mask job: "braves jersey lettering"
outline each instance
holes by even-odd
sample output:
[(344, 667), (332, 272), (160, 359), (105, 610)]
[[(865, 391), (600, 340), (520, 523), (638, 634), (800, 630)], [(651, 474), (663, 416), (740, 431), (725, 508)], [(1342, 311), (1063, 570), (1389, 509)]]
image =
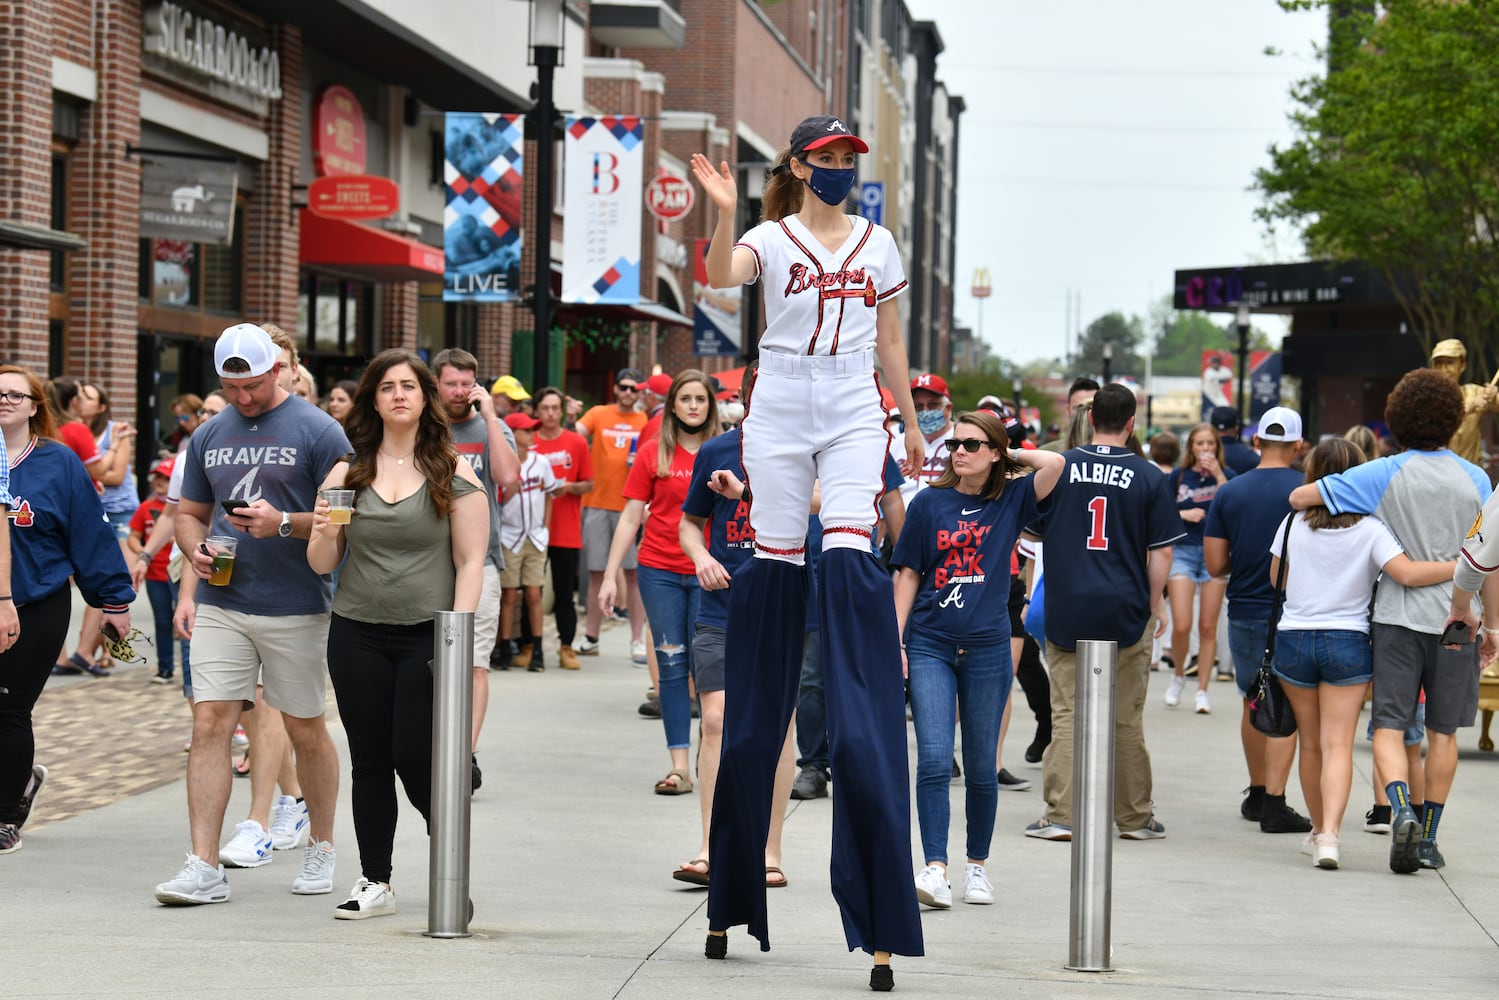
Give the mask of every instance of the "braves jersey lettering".
[(297, 449), (293, 447), (262, 446), (258, 447), (217, 448), (204, 452), (204, 468), (212, 468), (222, 465), (269, 465), (295, 466), (297, 462)]
[(1086, 483), (1111, 486), (1123, 489), (1129, 489), (1135, 475), (1134, 471), (1112, 463), (1088, 462), (1068, 463), (1068, 483)]
[[(821, 288), (824, 298), (864, 296), (866, 285), (872, 290), (872, 283), (863, 268), (829, 273), (814, 273), (804, 264), (797, 262), (790, 266), (790, 279), (783, 294), (790, 295)], [(851, 285), (855, 289), (847, 292)], [(866, 303), (872, 306), (875, 302)]]

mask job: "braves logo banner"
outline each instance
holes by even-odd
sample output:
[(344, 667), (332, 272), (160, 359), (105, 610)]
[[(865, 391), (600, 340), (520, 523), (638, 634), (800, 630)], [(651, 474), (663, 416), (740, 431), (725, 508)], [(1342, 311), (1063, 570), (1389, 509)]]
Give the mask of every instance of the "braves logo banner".
[(633, 304), (640, 301), (641, 210), (643, 191), (643, 121), (637, 116), (570, 117), (566, 119), (564, 192), (568, 215), (563, 256), (562, 302), (589, 304)]
[(706, 257), (711, 240), (698, 238), (694, 244), (694, 354), (698, 356), (737, 356), (740, 350), (742, 323), (739, 310), (743, 295), (736, 289), (730, 294), (713, 289), (709, 284), (706, 268)]
[(523, 114), (448, 113), (445, 117), (444, 301), (513, 301), (519, 298), (522, 233), (521, 207)]

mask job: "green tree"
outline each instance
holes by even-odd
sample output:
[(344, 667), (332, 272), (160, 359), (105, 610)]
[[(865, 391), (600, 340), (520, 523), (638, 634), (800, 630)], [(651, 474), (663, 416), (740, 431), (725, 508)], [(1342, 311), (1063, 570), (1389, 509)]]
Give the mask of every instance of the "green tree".
[(1329, 9), (1328, 74), (1299, 81), (1293, 88), (1295, 141), (1271, 150), (1271, 165), (1255, 175), (1264, 200), (1257, 214), (1271, 226), (1284, 221), (1299, 229), (1313, 257), (1362, 262), (1384, 275), (1427, 348), (1436, 340), (1456, 336), (1475, 346), (1493, 347), (1499, 335), (1499, 62), (1499, 1), (1487, 0), (1447, 3), (1430, 0), (1387, 0), (1376, 18), (1372, 5), (1338, 0), (1280, 0), (1285, 9)]
[[(1179, 376), (1196, 376), (1202, 371), (1202, 355), (1205, 350), (1236, 351), (1238, 342), (1236, 331), (1232, 329), (1226, 316), (1194, 311), (1174, 311), (1169, 295), (1152, 306), (1146, 324), (1155, 334), (1152, 362), (1154, 375)], [(1273, 349), (1270, 338), (1264, 331), (1251, 327), (1250, 349), (1254, 351)]]
[(1119, 311), (1112, 311), (1093, 320), (1083, 332), (1078, 351), (1071, 356), (1068, 368), (1071, 372), (1101, 374), (1104, 370), (1104, 344), (1112, 344), (1112, 357), (1108, 368), (1113, 376), (1129, 374), (1141, 379), (1144, 373), (1144, 359), (1139, 349), (1146, 341), (1142, 322), (1138, 316), (1127, 317)]

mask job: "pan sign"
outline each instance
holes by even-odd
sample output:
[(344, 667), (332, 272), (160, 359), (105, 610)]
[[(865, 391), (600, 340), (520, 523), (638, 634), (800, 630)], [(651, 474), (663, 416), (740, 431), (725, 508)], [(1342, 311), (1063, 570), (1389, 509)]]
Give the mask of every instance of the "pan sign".
[(307, 207), (313, 213), (322, 217), (351, 221), (380, 219), (394, 214), (400, 209), (399, 186), (389, 178), (364, 175), (320, 177), (308, 184)]
[(647, 185), (645, 192), (646, 205), (652, 215), (663, 221), (674, 221), (682, 218), (690, 212), (694, 203), (694, 194), (692, 185), (684, 179), (671, 174), (660, 174)]

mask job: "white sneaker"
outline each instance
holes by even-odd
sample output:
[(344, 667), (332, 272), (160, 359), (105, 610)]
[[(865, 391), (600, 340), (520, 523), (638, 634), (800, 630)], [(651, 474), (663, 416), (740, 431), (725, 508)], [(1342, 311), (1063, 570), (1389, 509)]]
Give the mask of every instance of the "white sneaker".
[(936, 908), (950, 908), (952, 900), (951, 887), (946, 878), (944, 869), (936, 865), (928, 865), (918, 875), (915, 880), (916, 893), (919, 901), (924, 904)]
[(249, 739), (246, 732), (242, 726), (237, 726), (233, 734), (231, 741), (231, 747), (237, 750), (244, 749), (249, 746)]
[(597, 639), (592, 640), (584, 636), (574, 642), (574, 650), (580, 655), (587, 655), (589, 656), (598, 655), (600, 645)]
[(267, 831), (256, 820), (248, 819), (238, 824), (230, 840), (222, 846), (219, 853), (221, 862), (230, 868), (254, 868), (269, 864), (272, 860), (273, 841)]
[(194, 905), (224, 902), (230, 898), (230, 888), (222, 865), (211, 867), (195, 855), (188, 853), (184, 867), (174, 878), (155, 887), (154, 893), (157, 900), (165, 905)]
[(301, 869), (292, 884), (292, 893), (297, 894), (326, 894), (332, 892), (332, 882), (335, 868), (336, 852), (333, 845), (325, 840), (317, 843), (310, 843), (304, 848)]
[(989, 905), (994, 902), (993, 889), (983, 866), (969, 863), (966, 867), (964, 884), (963, 901), (968, 904)]
[(1340, 865), (1340, 847), (1338, 835), (1331, 833), (1324, 833), (1316, 836), (1314, 852), (1314, 866), (1321, 869), (1332, 870), (1338, 869)]
[(1314, 831), (1306, 834), (1300, 845), (1300, 852), (1310, 857), (1315, 857), (1316, 846), (1318, 834)]
[(378, 882), (373, 882), (360, 878), (345, 901), (336, 907), (334, 915), (335, 919), (358, 920), (376, 916), (394, 914), (396, 907), (393, 890), (388, 886)]
[(642, 640), (636, 640), (631, 643), (631, 658), (633, 663), (637, 665), (647, 665), (647, 657), (645, 645)]
[(1195, 700), (1195, 710), (1197, 714), (1210, 714), (1211, 708), (1209, 697), (1206, 691), (1200, 690), (1196, 693)]
[(1179, 704), (1181, 694), (1185, 684), (1185, 678), (1181, 676), (1177, 676), (1173, 675), (1165, 692), (1164, 699), (1165, 706), (1174, 707)]
[(275, 850), (288, 850), (304, 846), (307, 840), (310, 824), (308, 809), (305, 802), (298, 802), (294, 796), (280, 795), (272, 808), (270, 835)]

